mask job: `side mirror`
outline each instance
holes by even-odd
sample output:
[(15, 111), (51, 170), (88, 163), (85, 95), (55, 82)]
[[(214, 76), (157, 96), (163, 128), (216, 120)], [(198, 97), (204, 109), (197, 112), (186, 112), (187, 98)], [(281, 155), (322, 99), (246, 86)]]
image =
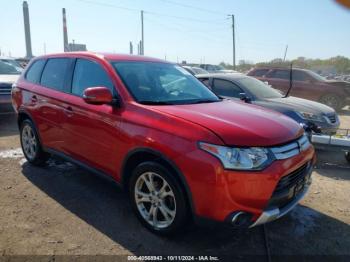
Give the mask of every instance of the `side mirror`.
[(239, 96), (240, 100), (245, 101), (243, 102), (250, 103), (251, 102), (251, 98), (246, 95), (246, 93), (240, 93)]
[(112, 103), (113, 101), (113, 96), (111, 92), (108, 88), (104, 87), (92, 87), (85, 89), (85, 90), (83, 94), (83, 98), (86, 103), (91, 104), (99, 105)]

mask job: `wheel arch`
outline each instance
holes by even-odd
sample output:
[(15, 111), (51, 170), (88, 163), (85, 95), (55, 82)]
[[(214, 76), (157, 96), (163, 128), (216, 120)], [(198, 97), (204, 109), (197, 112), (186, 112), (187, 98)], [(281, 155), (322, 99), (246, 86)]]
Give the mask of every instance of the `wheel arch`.
[(135, 167), (143, 162), (150, 161), (154, 161), (165, 166), (168, 170), (169, 169), (174, 176), (178, 181), (183, 188), (185, 193), (185, 197), (188, 202), (192, 215), (196, 214), (195, 213), (194, 205), (191, 192), (185, 177), (175, 163), (159, 151), (149, 148), (144, 147), (140, 148), (137, 148), (130, 151), (126, 156), (123, 162), (121, 170), (121, 185), (127, 192), (128, 188), (128, 184), (132, 173), (133, 167)]
[(37, 134), (40, 144), (43, 145), (42, 142), (42, 140), (38, 129), (35, 122), (32, 117), (31, 114), (24, 110), (19, 110), (17, 116), (17, 124), (20, 131), (21, 125), (21, 124), (24, 120), (28, 120), (27, 119), (31, 121), (35, 128), (35, 130)]

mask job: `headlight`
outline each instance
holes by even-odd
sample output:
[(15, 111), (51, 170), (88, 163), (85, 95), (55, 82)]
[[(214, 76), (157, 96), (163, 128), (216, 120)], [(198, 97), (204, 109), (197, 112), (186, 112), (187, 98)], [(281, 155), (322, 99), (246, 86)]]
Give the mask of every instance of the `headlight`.
[(306, 120), (317, 121), (324, 122), (324, 120), (323, 116), (314, 114), (309, 112), (296, 112), (302, 119)]
[(272, 160), (268, 149), (255, 147), (249, 148), (234, 148), (216, 145), (200, 142), (199, 147), (203, 150), (217, 157), (221, 161), (223, 165), (226, 169), (245, 170), (260, 170), (270, 163)]

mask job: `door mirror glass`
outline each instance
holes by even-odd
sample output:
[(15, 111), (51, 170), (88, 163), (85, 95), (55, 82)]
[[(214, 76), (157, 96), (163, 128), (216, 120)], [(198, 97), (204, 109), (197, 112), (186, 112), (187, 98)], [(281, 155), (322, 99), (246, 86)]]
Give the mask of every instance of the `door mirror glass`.
[(113, 101), (113, 96), (111, 92), (108, 88), (104, 87), (91, 87), (86, 89), (85, 89), (83, 94), (83, 98), (86, 103), (91, 104), (99, 105), (112, 103)]

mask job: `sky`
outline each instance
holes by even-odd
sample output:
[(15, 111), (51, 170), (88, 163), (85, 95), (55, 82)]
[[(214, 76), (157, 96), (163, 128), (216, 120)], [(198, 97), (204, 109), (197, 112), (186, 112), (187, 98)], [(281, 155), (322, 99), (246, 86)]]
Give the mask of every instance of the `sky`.
[[(236, 44), (236, 61), (245, 60), (255, 62), (268, 61), (275, 58), (283, 58), (286, 46), (288, 45), (287, 59), (293, 59), (301, 56), (309, 58), (327, 58), (339, 55), (350, 57), (350, 11), (337, 4), (334, 0), (233, 0), (71, 0), (27, 0), (29, 7), (33, 55), (63, 52), (62, 7), (66, 7), (68, 35), (69, 42), (84, 43), (90, 51), (129, 53), (129, 41), (134, 42), (134, 50), (137, 50), (137, 44), (141, 37), (141, 27), (140, 10), (144, 10), (144, 43), (145, 55), (169, 60), (174, 62), (203, 63), (217, 64), (221, 62), (232, 63), (232, 21), (229, 15), (234, 14), (235, 18)], [(0, 50), (6, 55), (25, 56), (25, 46), (22, 7), (22, 0), (0, 0), (1, 13), (0, 20)]]

